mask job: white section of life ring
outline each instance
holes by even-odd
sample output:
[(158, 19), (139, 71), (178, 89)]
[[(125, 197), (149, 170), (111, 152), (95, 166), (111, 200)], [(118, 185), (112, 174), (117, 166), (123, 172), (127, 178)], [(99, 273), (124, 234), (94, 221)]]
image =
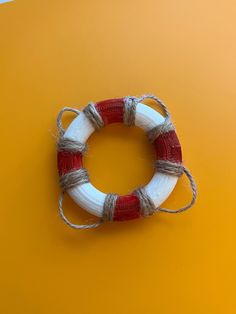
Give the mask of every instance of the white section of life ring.
[[(77, 204), (90, 213), (101, 218), (103, 215), (103, 206), (106, 195), (97, 189), (90, 183), (86, 183), (67, 190), (68, 193)], [(156, 208), (160, 206), (168, 197), (174, 188), (178, 180), (178, 177), (162, 173), (155, 173), (152, 179), (145, 187), (146, 192), (153, 201)], [(94, 128), (82, 111), (72, 122), (69, 126), (64, 135), (64, 137), (85, 143), (89, 137), (95, 130)], [(158, 125), (164, 122), (164, 117), (158, 112), (142, 103), (138, 103), (136, 109), (135, 125), (141, 128), (146, 132)]]

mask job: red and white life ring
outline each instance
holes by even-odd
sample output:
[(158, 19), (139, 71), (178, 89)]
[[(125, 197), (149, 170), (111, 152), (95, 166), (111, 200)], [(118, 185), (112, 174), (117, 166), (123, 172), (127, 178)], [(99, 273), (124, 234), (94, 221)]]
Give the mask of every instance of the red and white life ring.
[[(135, 109), (134, 124), (149, 133), (158, 128), (159, 132), (153, 141), (157, 163), (167, 165), (166, 171), (156, 171), (151, 180), (143, 189), (146, 195), (156, 209), (169, 212), (178, 212), (186, 209), (193, 205), (196, 197), (196, 187), (192, 177), (188, 171), (182, 166), (182, 158), (181, 147), (173, 125), (170, 122), (169, 112), (163, 103), (156, 97), (152, 95), (147, 95), (140, 98), (123, 98), (106, 100), (95, 103), (92, 108), (104, 126), (111, 123), (123, 123), (125, 110), (127, 101), (132, 101), (135, 105)], [(83, 147), (91, 134), (95, 131), (96, 127), (91, 118), (84, 109), (81, 113), (77, 109), (64, 108), (60, 113), (58, 117), (58, 125), (61, 135), (61, 140), (82, 144), (81, 149), (69, 150), (65, 149), (65, 146), (59, 146), (58, 155), (58, 169), (60, 178), (64, 178), (67, 175), (83, 169)], [(70, 185), (66, 190), (75, 202), (90, 213), (98, 217), (103, 221), (104, 215), (104, 204), (108, 195), (100, 191), (89, 182), (81, 180), (80, 184)], [(174, 188), (179, 178), (178, 171), (173, 175), (172, 171), (168, 171), (168, 165), (176, 167), (182, 171), (180, 173), (185, 172), (190, 180), (193, 192), (193, 198), (190, 204), (179, 210), (160, 209), (160, 206), (168, 197)], [(121, 196), (116, 196), (111, 220), (118, 221), (122, 221), (140, 217), (143, 213), (139, 195), (132, 193), (132, 194)], [(66, 110), (74, 111), (77, 115), (65, 132), (61, 125), (61, 116)], [(164, 111), (165, 117), (141, 101), (149, 98), (154, 99), (161, 107)], [(62, 196), (59, 202), (59, 207), (61, 215), (66, 223), (75, 228), (87, 228), (97, 226), (101, 222), (90, 225), (77, 225), (70, 223), (63, 213), (62, 206)]]

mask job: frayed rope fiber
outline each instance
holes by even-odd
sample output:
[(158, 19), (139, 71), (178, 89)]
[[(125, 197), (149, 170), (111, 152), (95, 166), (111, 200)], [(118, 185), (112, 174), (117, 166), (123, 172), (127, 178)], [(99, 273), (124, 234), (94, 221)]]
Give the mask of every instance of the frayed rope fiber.
[[(160, 99), (153, 95), (145, 95), (139, 98), (128, 96), (118, 100), (110, 100), (111, 108), (109, 119), (113, 122), (120, 122), (123, 118), (123, 123), (128, 126), (135, 125), (135, 120), (137, 104), (147, 99), (153, 100), (159, 105), (163, 112), (165, 119), (163, 123), (152, 128), (147, 133), (150, 142), (155, 143), (157, 151), (157, 159), (155, 162), (155, 171), (168, 175), (179, 177), (185, 174), (189, 180), (192, 191), (192, 198), (189, 204), (179, 209), (175, 210), (160, 207), (156, 208), (151, 198), (144, 187), (138, 188), (131, 195), (123, 196), (119, 196), (116, 194), (107, 194), (103, 206), (103, 216), (98, 222), (86, 225), (77, 225), (72, 223), (65, 217), (62, 206), (64, 194), (67, 190), (89, 182), (89, 176), (87, 171), (82, 165), (82, 156), (87, 149), (87, 145), (66, 137), (61, 120), (64, 112), (72, 112), (78, 115), (81, 114), (79, 110), (67, 107), (63, 108), (58, 115), (57, 122), (59, 137), (57, 145), (58, 153), (58, 161), (60, 178), (59, 180), (62, 191), (59, 201), (59, 213), (66, 224), (75, 229), (88, 229), (98, 227), (103, 221), (123, 220), (137, 218), (140, 216), (149, 216), (158, 211), (170, 213), (179, 213), (193, 206), (196, 200), (197, 194), (197, 188), (191, 173), (182, 165), (181, 148), (175, 133), (175, 129), (170, 119), (170, 115), (168, 109)], [(104, 124), (104, 110), (109, 110), (109, 102), (107, 99), (102, 106), (103, 102), (99, 103), (103, 111), (99, 110), (94, 103), (90, 103), (84, 108), (83, 112), (95, 130), (99, 130), (106, 125), (108, 120)]]

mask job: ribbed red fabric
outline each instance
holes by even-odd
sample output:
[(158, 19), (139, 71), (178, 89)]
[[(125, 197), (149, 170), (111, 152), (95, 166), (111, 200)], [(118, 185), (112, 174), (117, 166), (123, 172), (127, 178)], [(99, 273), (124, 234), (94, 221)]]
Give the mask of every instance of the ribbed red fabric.
[(95, 105), (96, 108), (102, 118), (105, 125), (112, 123), (121, 123), (123, 122), (124, 102), (123, 98), (119, 98), (121, 99), (110, 99), (98, 102)]
[(126, 195), (124, 196), (119, 196), (116, 201), (116, 204), (114, 212), (113, 219), (115, 221), (122, 221), (134, 219), (139, 218), (141, 214), (140, 213), (140, 203), (139, 198), (135, 195)]
[(82, 168), (82, 154), (78, 152), (79, 153), (75, 153), (64, 151), (58, 151), (57, 156), (57, 161), (58, 171), (60, 176), (72, 171), (73, 170), (77, 170), (81, 168)]
[(156, 159), (159, 160), (166, 160), (177, 163), (182, 163), (182, 157), (181, 146), (175, 131), (173, 130), (168, 132), (159, 135), (154, 142), (154, 146), (156, 154)]

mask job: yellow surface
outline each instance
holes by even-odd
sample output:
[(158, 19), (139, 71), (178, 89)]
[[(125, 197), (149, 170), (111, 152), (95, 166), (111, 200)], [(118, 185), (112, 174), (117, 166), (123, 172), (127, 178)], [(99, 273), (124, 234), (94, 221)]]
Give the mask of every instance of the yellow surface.
[[(0, 5), (0, 52), (1, 154), (1, 224), (0, 229), (1, 247), (0, 312), (4, 314), (81, 313), (121, 313), (202, 314), (235, 313), (235, 238), (236, 213), (235, 208), (235, 156), (236, 46), (236, 1), (185, 0), (181, 1), (106, 1), (50, 0), (18, 1)], [(190, 168), (198, 183), (199, 197), (196, 206), (188, 212), (178, 215), (159, 214), (151, 218), (124, 223), (108, 224), (92, 231), (74, 231), (65, 226), (58, 217), (57, 204), (59, 191), (56, 167), (55, 137), (55, 119), (58, 111), (65, 105), (81, 108), (89, 101), (131, 95), (140, 95), (149, 92), (159, 95), (169, 107), (182, 144), (185, 164)], [(94, 185), (106, 192), (127, 193), (136, 187), (149, 181), (152, 175), (153, 152), (142, 131), (135, 129), (129, 130), (122, 126), (114, 125), (106, 128), (89, 140), (90, 149), (84, 160)], [(166, 205), (174, 209), (185, 203), (190, 197), (187, 181), (182, 178)], [(75, 222), (84, 222), (89, 216), (66, 198), (66, 214)], [(69, 115), (63, 123), (69, 123), (73, 115)]]

